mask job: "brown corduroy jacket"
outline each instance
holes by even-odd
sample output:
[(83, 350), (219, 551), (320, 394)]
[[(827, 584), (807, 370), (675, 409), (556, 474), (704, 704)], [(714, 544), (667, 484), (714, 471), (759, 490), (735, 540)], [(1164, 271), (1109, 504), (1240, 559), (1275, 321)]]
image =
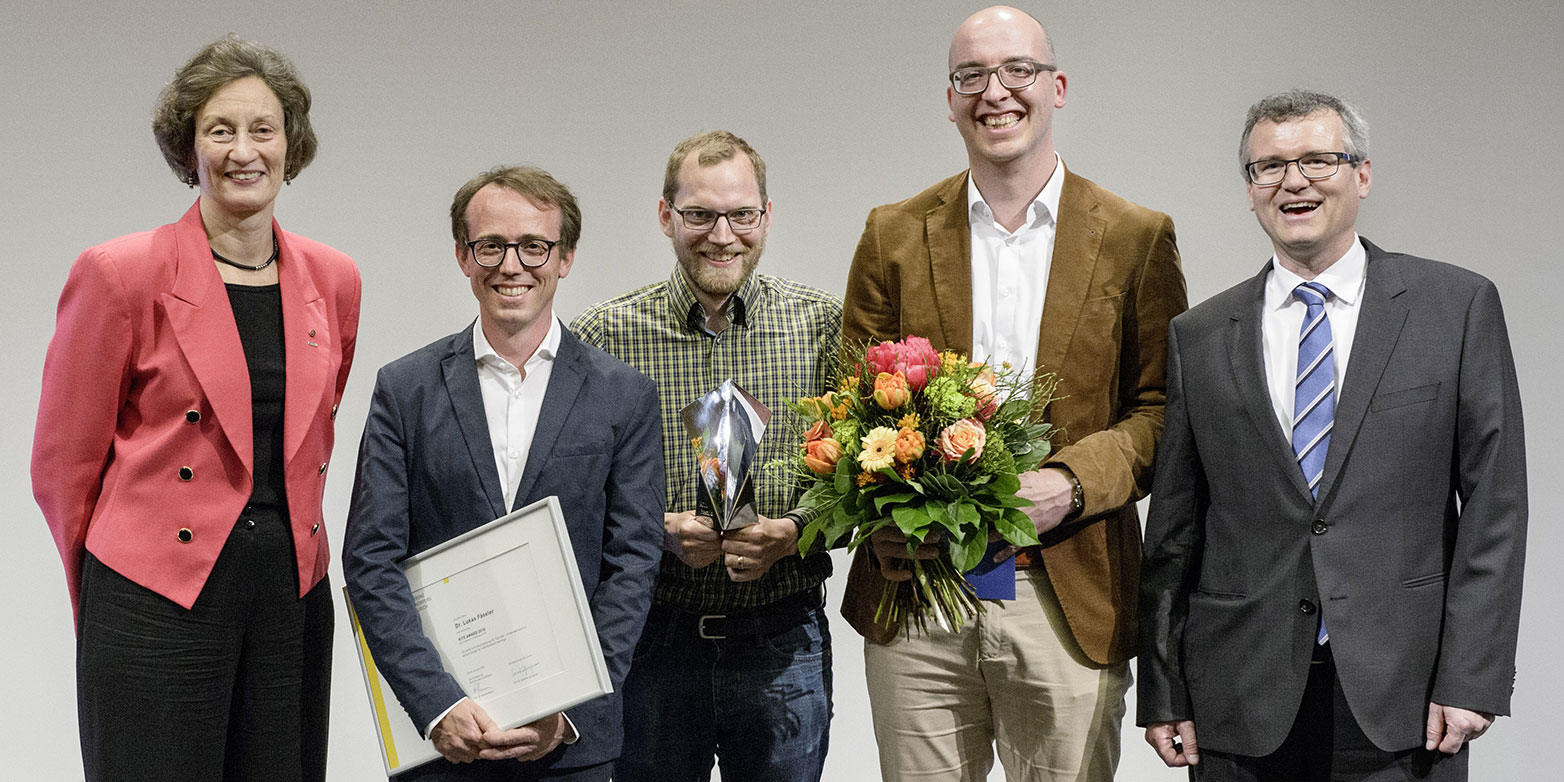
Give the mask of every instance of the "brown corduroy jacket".
[[(1080, 650), (1097, 665), (1124, 661), (1135, 655), (1140, 533), (1135, 503), (1151, 489), (1153, 455), (1162, 429), (1168, 321), (1188, 307), (1171, 218), (1137, 205), (1061, 168), (1064, 179), (1037, 351), (1039, 371), (1058, 373), (1058, 397), (1044, 415), (1058, 430), (1049, 464), (1067, 467), (1082, 482), (1085, 512), (1043, 537), (1043, 564)], [(966, 191), (968, 176), (964, 171), (904, 201), (871, 210), (849, 274), (843, 321), (844, 343), (896, 339), (912, 334), (928, 338), (936, 348), (969, 353), (972, 347), (971, 250)], [(866, 546), (854, 564), (843, 603), (843, 614), (864, 637), (883, 644), (895, 630), (874, 625), (872, 615), (882, 581), (868, 565)]]

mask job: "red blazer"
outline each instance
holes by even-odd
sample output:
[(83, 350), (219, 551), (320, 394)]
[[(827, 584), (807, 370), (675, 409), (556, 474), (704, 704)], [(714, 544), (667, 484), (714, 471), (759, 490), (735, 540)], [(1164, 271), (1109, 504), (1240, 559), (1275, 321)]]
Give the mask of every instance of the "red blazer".
[[(83, 551), (90, 551), (111, 569), (189, 609), (195, 603), (234, 524), (251, 495), (253, 482), (251, 391), (245, 357), (227, 293), (212, 258), (197, 202), (178, 223), (112, 240), (83, 252), (72, 267), (58, 305), (56, 331), (47, 352), (31, 464), (33, 490), (63, 558), (73, 609), (78, 607)], [(302, 596), (326, 575), (329, 556), (321, 509), (326, 467), (333, 442), (333, 421), (353, 357), (360, 300), (360, 279), (352, 259), (330, 247), (281, 230), (274, 222), (282, 303), (286, 376), (284, 418), (285, 485)]]

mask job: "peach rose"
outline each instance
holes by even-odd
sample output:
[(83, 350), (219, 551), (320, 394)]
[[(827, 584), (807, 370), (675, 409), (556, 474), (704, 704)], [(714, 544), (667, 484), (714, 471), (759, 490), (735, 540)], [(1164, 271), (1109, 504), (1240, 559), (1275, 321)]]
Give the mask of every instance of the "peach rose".
[(835, 439), (827, 438), (810, 440), (803, 444), (804, 455), (803, 459), (807, 467), (816, 473), (822, 475), (831, 475), (835, 470), (836, 465), (843, 453), (842, 446)]
[(897, 462), (907, 464), (915, 461), (923, 455), (926, 445), (924, 436), (915, 430), (904, 428), (899, 431), (894, 446), (894, 455)]
[(968, 449), (972, 450), (971, 460), (975, 461), (982, 453), (986, 440), (986, 433), (982, 423), (976, 420), (970, 418), (957, 421), (941, 431), (935, 440), (934, 445), (945, 462), (958, 461)]
[(976, 401), (975, 417), (981, 421), (986, 421), (998, 410), (997, 393), (997, 388), (990, 379), (984, 377), (985, 373), (990, 378), (992, 374), (986, 371), (969, 381), (969, 387)]
[(908, 401), (910, 393), (906, 376), (899, 372), (892, 374), (882, 372), (875, 377), (873, 396), (877, 404), (882, 408), (888, 410), (893, 410), (902, 406)]

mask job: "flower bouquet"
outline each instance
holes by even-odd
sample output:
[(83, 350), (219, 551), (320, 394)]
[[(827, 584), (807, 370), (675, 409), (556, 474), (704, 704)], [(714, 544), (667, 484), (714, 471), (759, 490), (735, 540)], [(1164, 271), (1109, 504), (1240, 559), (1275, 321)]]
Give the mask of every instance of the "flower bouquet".
[[(1050, 452), (1050, 425), (1036, 420), (1055, 389), (1055, 376), (1022, 377), (1007, 365), (995, 368), (951, 352), (937, 353), (927, 339), (910, 335), (899, 342), (880, 342), (854, 352), (862, 358), (845, 362), (846, 374), (838, 379), (836, 391), (790, 403), (805, 425), (793, 471), (807, 488), (800, 504), (819, 511), (799, 536), (800, 551), (808, 551), (819, 542), (830, 548), (850, 534), (849, 549), (864, 544), (875, 531), (893, 524), (906, 536), (913, 579), (885, 584), (874, 621), (907, 630), (914, 625), (926, 633), (928, 621), (953, 632), (984, 608), (963, 574), (981, 563), (993, 533), (1013, 545), (1037, 545), (1035, 525), (1021, 509), (1034, 503), (1018, 496), (1020, 472), (1036, 469)], [(931, 560), (912, 559), (912, 553), (924, 542), (942, 543), (941, 556)]]

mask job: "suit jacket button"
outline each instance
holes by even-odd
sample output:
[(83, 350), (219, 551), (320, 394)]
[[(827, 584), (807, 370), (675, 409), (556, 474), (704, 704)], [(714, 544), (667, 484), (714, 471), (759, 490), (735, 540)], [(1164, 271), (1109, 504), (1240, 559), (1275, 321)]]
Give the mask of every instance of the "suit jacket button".
[(176, 536), (180, 543), (187, 543), (191, 542), (193, 538), (193, 534), (191, 530), (187, 528), (182, 528), (178, 530)]
[(319, 475), (323, 475), (326, 470), (327, 463), (323, 462), (320, 466), (318, 472)]
[(320, 526), (319, 522), (312, 524), (311, 535), (313, 536), (317, 534)]
[(315, 329), (310, 329), (307, 334), (311, 337), (315, 337), (317, 333)]
[(190, 409), (185, 414), (185, 420), (189, 423), (193, 424), (199, 422), (201, 418), (201, 414), (198, 410)]
[(181, 480), (187, 482), (193, 479), (194, 474), (192, 469), (188, 466), (182, 466), (179, 470), (179, 476)]
[(1329, 525), (1322, 519), (1316, 519), (1312, 525), (1311, 530), (1314, 535), (1323, 535), (1328, 531)]
[(1314, 603), (1307, 599), (1301, 599), (1298, 605), (1300, 612), (1306, 615), (1311, 615), (1315, 613), (1317, 609)]

